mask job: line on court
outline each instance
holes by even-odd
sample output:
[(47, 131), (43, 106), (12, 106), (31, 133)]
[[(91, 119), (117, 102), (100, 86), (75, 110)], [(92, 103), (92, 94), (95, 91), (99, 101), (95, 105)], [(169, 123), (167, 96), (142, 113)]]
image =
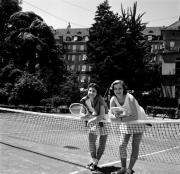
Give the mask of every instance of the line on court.
[(83, 165), (72, 162), (58, 158), (48, 155), (38, 152), (24, 148), (13, 145), (0, 141), (0, 145), (1, 144), (14, 148), (25, 151), (33, 153), (37, 155), (38, 155), (48, 158), (59, 161), (70, 164), (81, 167), (81, 168), (85, 168), (85, 166), (83, 166)]
[[(139, 156), (139, 158), (147, 156), (155, 155), (156, 154), (165, 152), (170, 151), (175, 149), (179, 149), (180, 147), (180, 146), (176, 146), (168, 149), (165, 149), (160, 151), (154, 152), (148, 154), (142, 155)], [(102, 167), (114, 164), (121, 162), (119, 161), (115, 161), (110, 163), (104, 164), (102, 164), (101, 167)], [(126, 159), (129, 160), (131, 159)]]
[[(154, 152), (148, 154), (142, 155), (139, 156), (139, 158), (147, 156), (155, 155), (156, 154), (165, 152), (170, 151), (175, 149), (179, 149), (180, 147), (180, 146), (176, 146), (168, 149), (165, 149), (160, 151)], [(122, 161), (119, 160), (117, 161), (116, 161), (104, 164), (100, 165), (100, 167), (104, 167), (119, 163)], [(84, 171), (85, 171), (85, 169), (81, 169), (83, 170), (75, 171), (68, 174), (78, 174)], [(126, 160), (128, 161), (131, 159), (129, 158)]]

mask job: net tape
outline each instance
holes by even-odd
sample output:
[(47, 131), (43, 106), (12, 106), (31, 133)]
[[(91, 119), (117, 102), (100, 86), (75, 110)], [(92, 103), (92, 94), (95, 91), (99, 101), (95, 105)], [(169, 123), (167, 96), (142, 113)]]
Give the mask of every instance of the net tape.
[[(27, 111), (0, 108), (0, 132), (1, 142), (10, 139), (16, 139), (31, 142), (56, 146), (64, 148), (65, 147), (75, 147), (79, 149), (84, 152), (88, 152), (88, 141), (87, 136), (90, 128), (86, 126), (85, 121), (72, 116), (71, 114), (56, 114), (38, 113)], [(117, 122), (103, 122), (103, 128), (108, 135), (107, 143), (104, 155), (109, 155), (119, 160), (119, 146), (122, 139), (123, 133), (136, 133), (143, 132), (143, 135), (140, 146), (139, 158), (140, 160), (153, 161), (172, 164), (180, 164), (180, 121), (178, 120), (159, 121), (155, 120), (148, 120), (146, 121), (132, 122), (128, 124)], [(128, 145), (127, 152), (129, 158), (131, 154), (131, 146), (132, 136)], [(131, 130), (131, 132), (127, 132), (127, 130)], [(151, 127), (146, 124), (151, 124)]]

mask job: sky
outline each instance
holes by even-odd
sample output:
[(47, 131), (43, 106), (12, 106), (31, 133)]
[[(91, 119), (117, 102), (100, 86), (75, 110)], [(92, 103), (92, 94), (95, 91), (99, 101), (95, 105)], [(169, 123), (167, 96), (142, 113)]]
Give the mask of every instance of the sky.
[[(97, 6), (105, 1), (103, 0), (23, 0), (23, 2), (21, 5), (23, 11), (32, 11), (38, 15), (42, 17), (46, 24), (53, 27), (55, 29), (66, 28), (70, 21), (71, 28), (89, 28), (94, 22), (95, 13), (97, 10)], [(180, 15), (180, 0), (109, 0), (109, 5), (111, 6), (111, 10), (115, 13), (121, 14), (121, 3), (125, 10), (132, 8), (134, 3), (137, 1), (137, 14), (141, 14), (145, 13), (142, 18), (142, 22), (146, 22), (148, 27), (155, 27), (168, 26), (175, 22), (179, 19)]]

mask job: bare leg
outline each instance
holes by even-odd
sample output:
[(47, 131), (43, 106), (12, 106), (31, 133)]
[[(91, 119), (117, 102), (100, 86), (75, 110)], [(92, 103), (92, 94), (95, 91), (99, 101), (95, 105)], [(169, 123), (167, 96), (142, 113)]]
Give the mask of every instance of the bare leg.
[(89, 148), (91, 156), (92, 159), (96, 159), (96, 143), (97, 135), (90, 133), (89, 134)]
[(123, 167), (127, 168), (126, 167), (127, 153), (127, 148), (128, 142), (130, 138), (131, 134), (124, 134), (123, 137), (122, 142), (119, 148), (120, 155), (121, 161), (122, 168)]
[(121, 169), (117, 170), (119, 171), (113, 172), (110, 174), (124, 174), (126, 172), (127, 154), (127, 147), (129, 139), (131, 135), (132, 134), (123, 134), (122, 141), (122, 142), (119, 148), (121, 163)]
[(142, 137), (142, 133), (137, 133), (139, 134), (133, 134), (132, 147), (132, 152), (129, 165), (128, 169), (129, 169), (131, 172), (135, 164), (138, 157), (139, 151), (139, 147)]
[(101, 135), (99, 139), (99, 147), (97, 153), (97, 160), (99, 161), (104, 152), (106, 144), (107, 139), (107, 135)]

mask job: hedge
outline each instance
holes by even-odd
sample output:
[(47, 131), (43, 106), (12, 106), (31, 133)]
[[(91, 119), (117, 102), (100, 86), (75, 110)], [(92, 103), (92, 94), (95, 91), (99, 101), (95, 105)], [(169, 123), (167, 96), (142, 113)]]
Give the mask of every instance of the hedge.
[(151, 106), (147, 106), (146, 109), (147, 114), (152, 115), (154, 117), (168, 118), (173, 119), (179, 119), (180, 117), (180, 110), (179, 112), (178, 108), (167, 107)]

